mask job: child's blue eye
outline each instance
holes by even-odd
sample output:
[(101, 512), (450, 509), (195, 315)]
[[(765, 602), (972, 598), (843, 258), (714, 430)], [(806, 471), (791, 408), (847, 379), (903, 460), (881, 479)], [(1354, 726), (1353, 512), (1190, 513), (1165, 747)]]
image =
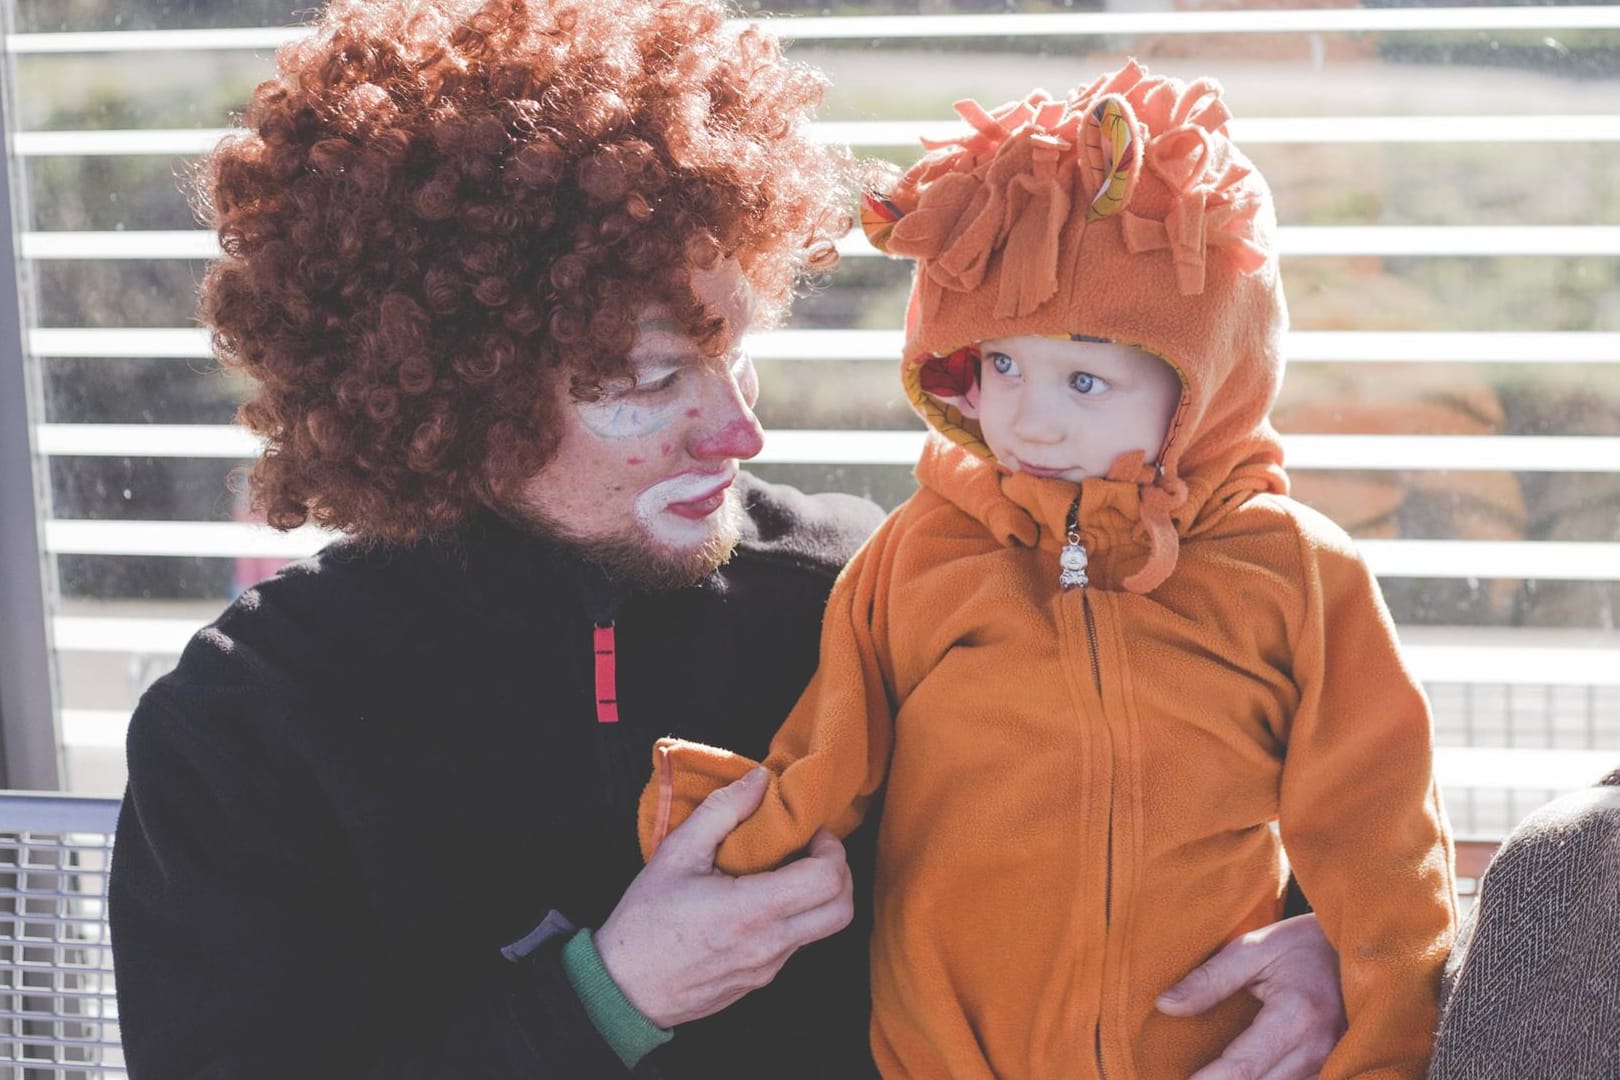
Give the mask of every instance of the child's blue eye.
[(998, 374), (1005, 375), (1014, 373), (1018, 370), (1012, 358), (1003, 353), (993, 352), (988, 355), (992, 366)]
[(1087, 372), (1074, 372), (1069, 379), (1069, 386), (1080, 394), (1091, 394), (1106, 389), (1107, 385), (1103, 380)]

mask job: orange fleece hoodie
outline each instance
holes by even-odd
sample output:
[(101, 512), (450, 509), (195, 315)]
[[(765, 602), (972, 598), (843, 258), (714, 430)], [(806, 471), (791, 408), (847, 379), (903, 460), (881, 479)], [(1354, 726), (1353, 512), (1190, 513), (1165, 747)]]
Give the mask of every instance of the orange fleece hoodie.
[[(764, 762), (774, 776), (761, 810), (734, 832), (718, 855), (722, 869), (741, 874), (775, 865), (800, 850), (821, 825), (845, 835), (884, 787), (873, 943), (873, 1050), (885, 1077), (1185, 1079), (1245, 1028), (1257, 1006), (1245, 993), (1199, 1018), (1172, 1018), (1156, 1012), (1154, 998), (1232, 938), (1276, 920), (1290, 864), (1339, 954), (1349, 1028), (1322, 1077), (1423, 1077), (1435, 1020), (1436, 985), (1456, 924), (1451, 848), (1431, 769), (1430, 721), (1421, 691), (1401, 660), (1376, 584), (1346, 535), (1287, 496), (1279, 445), (1265, 420), (1282, 368), (1277, 346), (1285, 323), (1274, 255), (1269, 193), (1225, 138), (1225, 113), (1213, 84), (1153, 79), (1134, 64), (1056, 104), (1040, 95), (990, 113), (963, 107), (977, 132), (924, 158), (883, 201), (896, 224), (886, 243), (919, 260), (902, 371), (914, 401), (936, 431), (921, 457), (918, 494), (897, 509), (850, 564), (831, 594), (818, 670)], [(964, 370), (962, 347), (989, 336), (1081, 333), (1134, 344), (1165, 358), (1182, 374), (1185, 394), (1159, 464), (1144, 468), (1139, 453), (1080, 485), (1000, 471), (989, 459), (975, 423), (952, 406)], [(741, 776), (753, 763), (728, 752), (666, 739), (655, 750), (655, 772), (641, 803), (641, 842), (648, 855), (709, 791)], [(1028, 183), (1030, 131), (1057, 146), (1058, 214), (1039, 197), (1022, 202), (1062, 228), (1020, 230), (1019, 210)], [(1201, 220), (1175, 244), (1132, 250), (1132, 213)], [(1089, 582), (1082, 588), (1059, 587), (1059, 556), (1072, 512)], [(934, 274), (950, 244), (982, 216), (992, 221), (980, 240), (992, 249)], [(947, 192), (948, 210), (931, 218), (940, 177), (969, 176), (976, 192)], [(1121, 116), (1128, 140), (1110, 138), (1108, 116)]]

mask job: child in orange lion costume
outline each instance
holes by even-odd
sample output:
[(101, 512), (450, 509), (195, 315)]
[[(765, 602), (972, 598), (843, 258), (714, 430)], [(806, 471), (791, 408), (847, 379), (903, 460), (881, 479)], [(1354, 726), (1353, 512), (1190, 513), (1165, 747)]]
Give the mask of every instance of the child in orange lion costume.
[[(737, 874), (776, 865), (823, 827), (846, 834), (884, 790), (873, 944), (873, 1052), (888, 1077), (1186, 1079), (1246, 1027), (1256, 1003), (1239, 994), (1204, 1016), (1177, 1019), (1155, 1011), (1154, 998), (1233, 937), (1279, 919), (1290, 865), (1339, 954), (1348, 1029), (1321, 1076), (1422, 1077), (1430, 1051), (1438, 978), (1457, 924), (1450, 840), (1433, 778), (1428, 705), (1404, 665), (1375, 581), (1340, 528), (1288, 497), (1280, 443), (1267, 418), (1280, 382), (1285, 317), (1269, 189), (1228, 138), (1219, 85), (1153, 77), (1134, 63), (1058, 100), (1039, 92), (988, 113), (970, 102), (957, 107), (973, 131), (932, 151), (863, 211), (870, 236), (886, 252), (917, 260), (901, 375), (932, 431), (916, 470), (921, 489), (888, 519), (839, 579), (825, 616), (819, 672), (771, 745), (766, 802), (721, 848), (719, 866)], [(671, 740), (660, 743), (640, 814), (644, 855), (706, 795), (754, 765), (725, 751)]]

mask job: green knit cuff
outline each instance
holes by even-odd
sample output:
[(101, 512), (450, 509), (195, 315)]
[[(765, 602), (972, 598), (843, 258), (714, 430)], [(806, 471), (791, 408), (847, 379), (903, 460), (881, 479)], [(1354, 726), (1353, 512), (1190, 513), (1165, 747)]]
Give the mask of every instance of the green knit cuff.
[(581, 929), (562, 948), (562, 963), (566, 977), (579, 997), (590, 1020), (627, 1068), (632, 1069), (649, 1053), (673, 1038), (674, 1031), (659, 1027), (643, 1015), (625, 996), (603, 965), (589, 929)]

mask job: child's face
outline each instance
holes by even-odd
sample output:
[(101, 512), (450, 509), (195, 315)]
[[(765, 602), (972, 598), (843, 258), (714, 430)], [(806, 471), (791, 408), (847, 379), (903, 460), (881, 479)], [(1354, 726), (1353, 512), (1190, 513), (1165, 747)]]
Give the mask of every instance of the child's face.
[(978, 419), (984, 439), (1004, 468), (1073, 482), (1106, 474), (1116, 457), (1131, 451), (1143, 450), (1149, 463), (1156, 461), (1182, 394), (1181, 379), (1169, 365), (1141, 349), (1112, 343), (1058, 340), (1034, 335), (985, 340), (979, 344), (982, 360), (977, 399), (962, 411)]

